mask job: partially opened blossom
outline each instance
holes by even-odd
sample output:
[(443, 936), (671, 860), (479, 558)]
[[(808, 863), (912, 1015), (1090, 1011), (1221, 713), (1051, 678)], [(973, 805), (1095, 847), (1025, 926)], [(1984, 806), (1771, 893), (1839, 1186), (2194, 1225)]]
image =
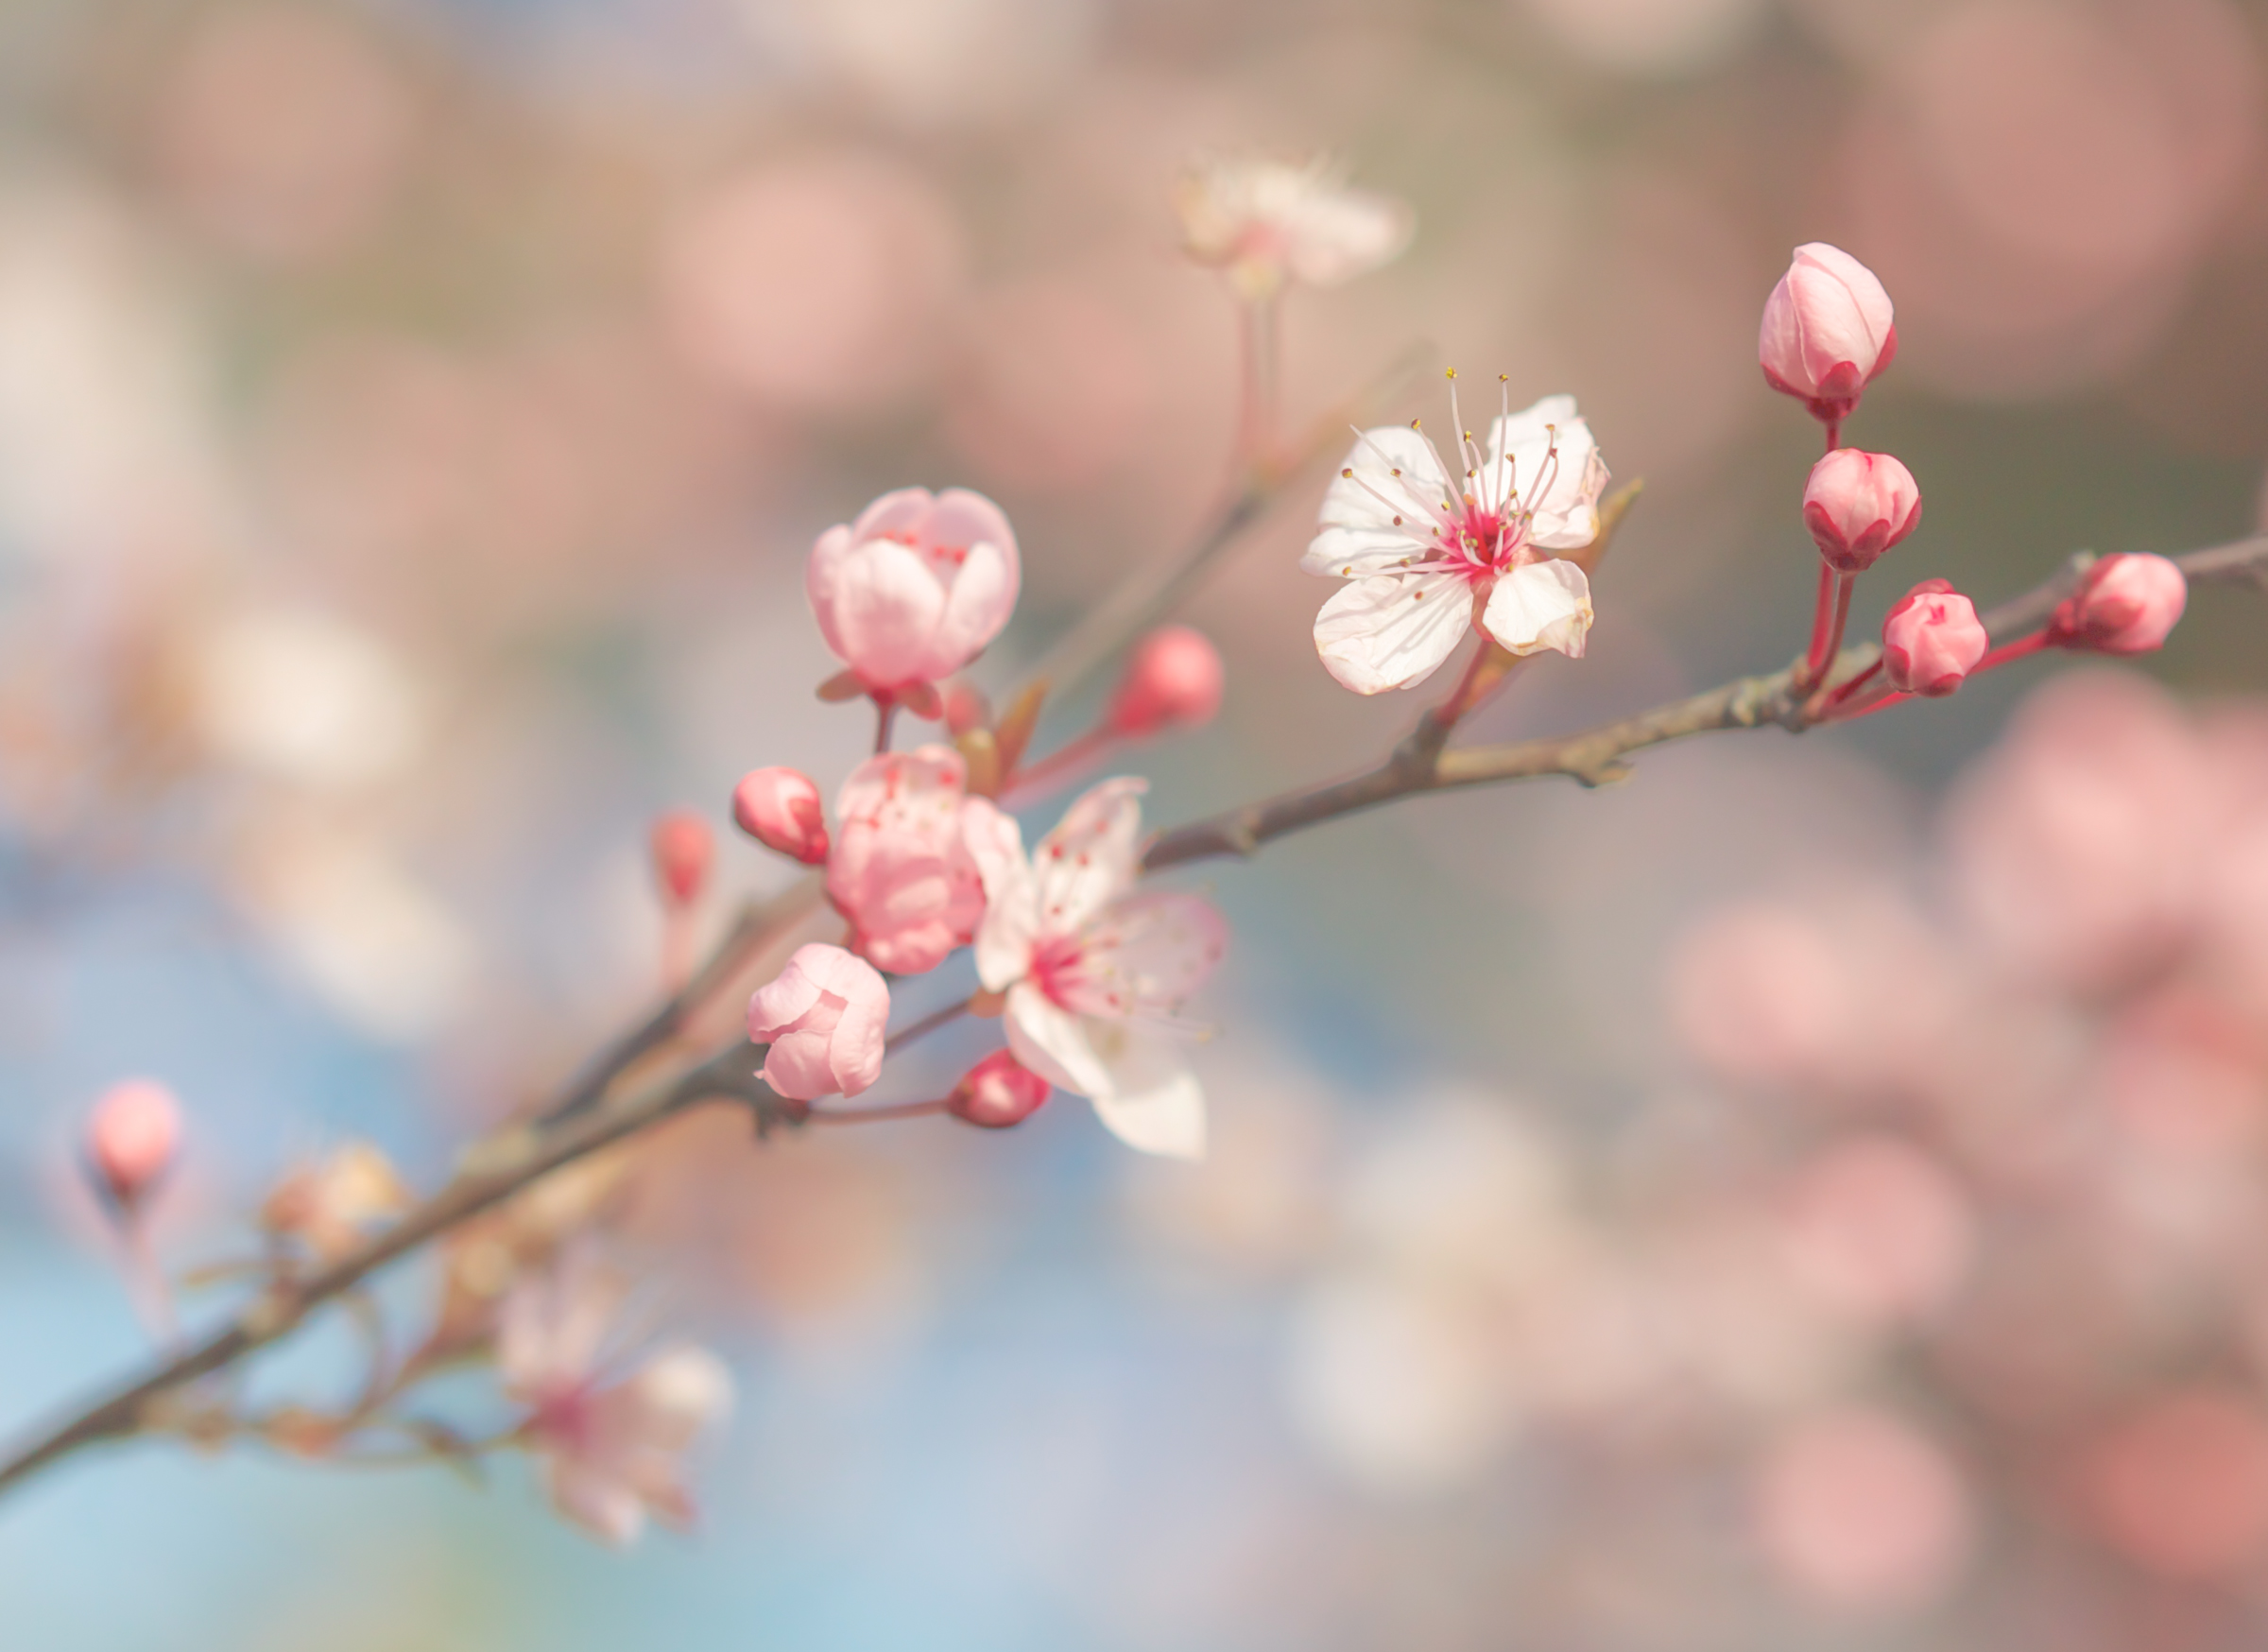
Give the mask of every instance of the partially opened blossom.
[(1295, 163), (1257, 157), (1206, 159), (1187, 172), (1176, 195), (1186, 252), (1199, 264), (1223, 268), (1239, 296), (1252, 301), (1273, 299), (1291, 282), (1320, 287), (1336, 285), (1393, 260), (1408, 245), (1415, 217), (1404, 203), (1388, 197), (1347, 187), (1334, 167), (1325, 159)]
[(1768, 296), (1760, 331), (1759, 354), (1764, 376), (1774, 388), (1805, 400), (1815, 417), (1837, 422), (1856, 407), (1865, 385), (1891, 364), (1898, 348), (1892, 301), (1874, 272), (1845, 251), (1822, 242), (1797, 247), (1790, 267)]
[(983, 1058), (961, 1078), (948, 1098), (947, 1111), (963, 1121), (986, 1128), (1006, 1128), (1021, 1123), (1042, 1106), (1052, 1092), (1050, 1082), (1021, 1064), (1009, 1051), (1000, 1050)]
[(983, 883), (967, 841), (966, 819), (992, 808), (987, 800), (966, 797), (966, 761), (952, 748), (930, 744), (910, 752), (882, 753), (861, 764), (845, 782), (836, 799), (838, 832), (828, 864), (828, 896), (852, 925), (854, 949), (882, 969), (902, 974), (924, 973), (972, 938), (986, 903)]
[(1911, 534), (1920, 520), (1922, 501), (1911, 472), (1896, 456), (1840, 447), (1818, 460), (1810, 474), (1802, 500), (1805, 524), (1825, 559), (1839, 572), (1857, 575), (1871, 566), (1882, 554)]
[(383, 1152), (368, 1142), (346, 1142), (318, 1162), (295, 1167), (275, 1186), (260, 1210), (260, 1225), (274, 1237), (297, 1240), (321, 1260), (332, 1260), (357, 1248), (375, 1228), (410, 1208), (414, 1196)]
[(1969, 598), (1956, 592), (1941, 577), (1919, 582), (1889, 611), (1883, 625), (1882, 641), (1884, 674), (1898, 690), (1928, 697), (1940, 697), (1953, 693), (1986, 653), (1990, 642)]
[(625, 1369), (609, 1368), (623, 1285), (576, 1256), (520, 1284), (503, 1303), (497, 1343), (498, 1367), (508, 1396), (529, 1408), (521, 1438), (544, 1459), (549, 1495), (560, 1514), (608, 1542), (625, 1546), (640, 1536), (649, 1516), (678, 1527), (690, 1523), (695, 1510), (682, 1478), (681, 1457), (700, 1433), (730, 1411), (730, 1374), (714, 1353), (682, 1344), (652, 1351)]
[(2186, 578), (2180, 567), (2168, 558), (2145, 553), (2122, 553), (2102, 558), (2088, 568), (2077, 590), (2057, 608), (2049, 627), (2048, 640), (2060, 645), (2114, 656), (2150, 652), (2161, 646), (2186, 609)]
[(988, 905), (975, 944), (978, 972), (986, 989), (1005, 994), (1005, 1025), (1015, 1060), (1047, 1081), (1091, 1099), (1104, 1124), (1127, 1144), (1144, 1151), (1194, 1158), (1205, 1148), (1203, 1093), (1179, 1054), (1178, 1006), (1209, 975), (1225, 950), (1226, 924), (1208, 902), (1181, 893), (1139, 893), (1142, 779), (1117, 778), (1087, 791), (1026, 858), (1016, 821), (996, 813), (971, 836), (984, 874)]
[(1580, 658), (1593, 615), (1587, 575), (1580, 565), (1546, 553), (1583, 549), (1598, 537), (1598, 502), (1608, 473), (1572, 397), (1561, 395), (1495, 420), (1485, 454), (1459, 426), (1454, 470), (1417, 425), (1382, 427), (1364, 433), (1324, 499), (1318, 530), (1301, 562), (1304, 570), (1350, 581), (1325, 604), (1314, 624), (1317, 649), (1327, 669), (1341, 683), (1366, 696), (1422, 682), (1451, 655), (1469, 627), (1518, 656), (1551, 650)]
[(170, 1089), (151, 1079), (128, 1079), (112, 1086), (100, 1095), (89, 1119), (85, 1138), (85, 1159), (99, 1190), (118, 1212), (132, 1213), (172, 1166), (182, 1133), (180, 1109)]
[(744, 776), (733, 792), (733, 817), (742, 830), (769, 848), (808, 865), (823, 864), (828, 859), (830, 843), (817, 786), (809, 777), (791, 767), (771, 766), (754, 770)]
[(980, 494), (956, 488), (936, 495), (914, 487), (885, 494), (869, 505), (851, 525), (832, 526), (816, 541), (806, 569), (806, 593), (826, 642), (868, 692), (884, 696), (935, 682), (962, 668), (999, 634), (1013, 611), (1020, 586), (1020, 564), (1015, 536), (1000, 508)]
[(808, 1101), (831, 1094), (857, 1095), (880, 1076), (889, 1006), (887, 986), (873, 966), (838, 947), (816, 943), (799, 948), (780, 975), (752, 995), (747, 1018), (749, 1040), (769, 1047), (761, 1076), (778, 1094), (792, 1100)]

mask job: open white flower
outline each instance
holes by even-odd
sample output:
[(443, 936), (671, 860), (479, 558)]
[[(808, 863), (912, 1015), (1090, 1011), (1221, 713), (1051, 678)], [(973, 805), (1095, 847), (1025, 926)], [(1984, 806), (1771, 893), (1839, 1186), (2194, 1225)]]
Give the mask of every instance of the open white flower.
[(545, 1460), (550, 1498), (560, 1514), (611, 1544), (627, 1545), (640, 1535), (649, 1515), (679, 1527), (691, 1523), (694, 1506), (681, 1477), (680, 1458), (698, 1434), (730, 1409), (731, 1381), (724, 1363), (704, 1348), (681, 1344), (654, 1351), (622, 1375), (611, 1372), (608, 1358), (624, 1293), (623, 1282), (573, 1253), (545, 1273), (522, 1281), (502, 1306), (497, 1339), (498, 1368), (508, 1394), (530, 1408), (524, 1437)]
[(1485, 455), (1459, 422), (1457, 473), (1416, 423), (1365, 431), (1323, 502), (1318, 531), (1302, 559), (1303, 570), (1350, 581), (1322, 607), (1314, 628), (1318, 652), (1332, 677), (1366, 696), (1420, 683), (1448, 658), (1471, 624), (1516, 656), (1550, 650), (1580, 658), (1592, 616), (1587, 575), (1576, 563), (1542, 553), (1587, 547), (1599, 533), (1598, 501), (1608, 473), (1572, 396), (1559, 395), (1495, 420)]
[(1251, 301), (1272, 300), (1290, 281), (1322, 288), (1338, 284), (1391, 261), (1407, 246), (1415, 225), (1408, 206), (1393, 198), (1346, 187), (1336, 168), (1325, 159), (1297, 164), (1260, 157), (1205, 159), (1189, 169), (1176, 195), (1187, 251), (1197, 263), (1224, 268), (1240, 296)]
[(1187, 1158), (1203, 1156), (1206, 1109), (1201, 1090), (1180, 1056), (1178, 1006), (1210, 973), (1224, 953), (1227, 925), (1211, 904), (1194, 895), (1133, 892), (1140, 870), (1140, 778), (1105, 781), (1082, 796), (1026, 859), (1017, 822), (996, 812), (970, 833), (988, 900), (974, 949), (983, 986), (1005, 994), (1005, 1026), (1011, 1052), (1023, 1066), (1059, 1087), (1090, 1098), (1105, 1127), (1138, 1150)]

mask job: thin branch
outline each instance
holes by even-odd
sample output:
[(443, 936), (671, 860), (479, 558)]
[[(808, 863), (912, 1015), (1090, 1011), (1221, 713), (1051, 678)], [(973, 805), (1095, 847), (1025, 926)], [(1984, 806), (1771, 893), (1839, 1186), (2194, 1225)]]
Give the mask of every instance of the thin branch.
[[(1143, 866), (1152, 871), (1213, 855), (1251, 855), (1266, 843), (1296, 831), (1417, 793), (1555, 775), (1570, 777), (1589, 787), (1625, 779), (1631, 753), (1708, 731), (1776, 725), (1799, 732), (1811, 724), (1800, 690), (1801, 663), (1786, 670), (1736, 681), (1576, 734), (1486, 747), (1445, 750), (1431, 742), (1430, 715), (1380, 766), (1355, 776), (1293, 791), (1168, 832), (1150, 845)], [(2193, 582), (2252, 583), (2268, 590), (2268, 535), (2189, 553), (2174, 559)], [(1982, 617), (1996, 643), (2043, 626), (2090, 559), (2079, 556), (2037, 588), (1995, 608)], [(1827, 681), (1868, 669), (1881, 653), (1877, 645), (1843, 651)]]

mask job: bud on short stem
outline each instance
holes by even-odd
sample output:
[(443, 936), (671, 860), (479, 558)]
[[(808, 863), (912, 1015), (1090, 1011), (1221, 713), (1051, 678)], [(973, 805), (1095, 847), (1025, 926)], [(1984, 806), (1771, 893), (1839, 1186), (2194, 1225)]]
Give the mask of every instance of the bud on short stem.
[(1135, 648), (1105, 716), (1108, 731), (1123, 738), (1141, 738), (1168, 730), (1203, 726), (1217, 714), (1224, 689), (1224, 670), (1218, 651), (1206, 636), (1190, 627), (1177, 625), (1160, 628), (1148, 633)]
[(1829, 453), (1814, 465), (1804, 490), (1803, 519), (1824, 559), (1841, 574), (1863, 573), (1889, 549), (1910, 535), (1920, 521), (1922, 503), (1916, 483), (1907, 468), (1892, 456), (1844, 448)]
[(181, 1129), (180, 1108), (170, 1091), (155, 1081), (132, 1078), (111, 1087), (97, 1101), (89, 1120), (85, 1141), (86, 1161), (97, 1187), (115, 1210), (132, 1213), (170, 1168), (177, 1154)]
[(809, 777), (791, 767), (772, 766), (754, 770), (743, 777), (733, 793), (733, 816), (740, 829), (768, 848), (810, 866), (825, 863), (831, 845), (818, 787)]
[(2160, 648), (2186, 609), (2186, 578), (2180, 567), (2167, 558), (2139, 552), (2105, 557), (2087, 568), (2078, 589), (2058, 607), (2048, 627), (2047, 639), (2053, 645), (2112, 655), (2133, 655)]
[(1952, 694), (1984, 656), (1990, 642), (1970, 600), (1939, 577), (1920, 582), (1893, 607), (1885, 619), (1882, 636), (1884, 676), (1898, 691), (1934, 697)]
[(1022, 1123), (1042, 1106), (1052, 1091), (1048, 1082), (1021, 1065), (1007, 1050), (1000, 1050), (981, 1060), (959, 1081), (947, 1100), (947, 1110), (954, 1117), (983, 1128), (1007, 1128)]
[(714, 860), (714, 835), (706, 819), (689, 811), (672, 810), (656, 818), (650, 833), (650, 850), (656, 875), (666, 904), (674, 908), (684, 908), (699, 899), (708, 883)]

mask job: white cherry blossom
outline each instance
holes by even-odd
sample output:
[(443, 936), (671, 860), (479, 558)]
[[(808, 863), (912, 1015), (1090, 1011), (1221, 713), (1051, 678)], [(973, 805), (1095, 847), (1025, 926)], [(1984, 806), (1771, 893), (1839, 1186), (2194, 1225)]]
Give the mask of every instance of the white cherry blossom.
[(1191, 894), (1136, 891), (1141, 858), (1140, 778), (1105, 781), (1083, 795), (1026, 858), (1017, 822), (997, 813), (971, 834), (988, 900), (974, 949), (979, 976), (987, 989), (1005, 994), (1004, 1021), (1010, 1050), (1023, 1066), (1063, 1089), (1089, 1097), (1107, 1128), (1139, 1150), (1185, 1158), (1202, 1157), (1206, 1135), (1204, 1094), (1180, 1055), (1178, 1006), (1212, 971), (1225, 950), (1226, 923), (1209, 903)]
[(1195, 262), (1223, 268), (1240, 296), (1256, 301), (1273, 299), (1291, 282), (1320, 287), (1334, 286), (1391, 261), (1408, 245), (1415, 218), (1405, 204), (1389, 197), (1348, 187), (1329, 160), (1296, 163), (1248, 156), (1202, 160), (1184, 176), (1177, 195), (1185, 249)]
[(1572, 397), (1559, 394), (1494, 421), (1485, 453), (1459, 422), (1455, 473), (1417, 422), (1365, 431), (1325, 496), (1317, 532), (1301, 562), (1307, 572), (1348, 579), (1316, 616), (1315, 640), (1324, 665), (1338, 681), (1365, 696), (1416, 685), (1439, 668), (1471, 625), (1517, 656), (1550, 650), (1580, 658), (1592, 618), (1588, 578), (1581, 566), (1547, 552), (1581, 549), (1595, 539), (1607, 471)]

